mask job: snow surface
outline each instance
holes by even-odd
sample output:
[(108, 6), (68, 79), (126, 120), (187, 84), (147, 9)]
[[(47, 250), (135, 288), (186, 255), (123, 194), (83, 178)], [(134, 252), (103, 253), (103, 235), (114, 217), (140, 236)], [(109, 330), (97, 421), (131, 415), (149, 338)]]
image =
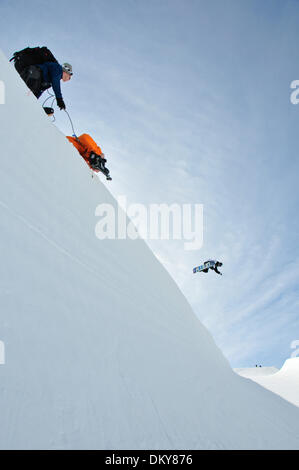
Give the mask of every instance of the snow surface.
[(265, 376), (272, 375), (280, 370), (273, 366), (269, 366), (271, 367), (264, 367), (244, 368), (235, 368), (234, 371), (241, 376), (248, 378), (253, 378), (263, 376)]
[[(250, 369), (236, 369), (234, 370), (244, 377), (250, 378), (259, 384), (284, 398), (295, 405), (299, 407), (299, 357), (296, 357), (287, 359), (282, 368), (279, 370), (275, 368), (261, 368), (259, 370), (266, 369), (268, 373), (262, 374), (254, 374), (254, 368)], [(272, 373), (269, 371), (273, 369)]]
[(28, 96), (26, 87), (5, 57), (0, 53), (0, 78), (6, 84), (6, 105), (0, 105), (0, 146), (1, 152), (0, 175), (0, 228), (1, 246), (0, 283), (0, 338), (5, 344), (5, 364), (0, 366), (0, 449), (295, 449), (299, 449), (299, 412), (298, 408), (253, 382), (234, 373), (209, 333), (200, 322), (175, 283), (142, 240), (98, 240), (95, 235), (95, 208), (100, 203), (109, 203), (116, 207), (116, 202), (109, 192), (106, 180), (91, 179), (87, 165), (41, 109), (41, 104), (32, 95)]

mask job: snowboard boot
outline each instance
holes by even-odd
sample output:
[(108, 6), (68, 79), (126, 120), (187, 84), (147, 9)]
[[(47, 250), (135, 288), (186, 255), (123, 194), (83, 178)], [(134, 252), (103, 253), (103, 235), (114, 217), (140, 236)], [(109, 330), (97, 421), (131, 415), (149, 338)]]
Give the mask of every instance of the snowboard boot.
[(105, 167), (105, 165), (106, 159), (94, 153), (91, 153), (89, 159), (89, 163), (92, 169), (100, 171), (105, 175), (107, 180), (112, 180), (112, 179), (109, 174), (109, 169)]

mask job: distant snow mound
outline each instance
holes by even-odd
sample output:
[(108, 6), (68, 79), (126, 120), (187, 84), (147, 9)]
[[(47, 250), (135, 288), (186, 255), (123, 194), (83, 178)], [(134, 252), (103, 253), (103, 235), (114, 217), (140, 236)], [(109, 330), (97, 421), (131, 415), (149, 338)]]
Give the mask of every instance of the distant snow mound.
[(235, 368), (234, 371), (239, 375), (246, 378), (250, 378), (264, 376), (272, 375), (278, 372), (280, 370), (273, 366), (269, 367), (262, 367), (242, 368)]
[[(238, 371), (239, 375), (249, 378), (288, 401), (299, 407), (299, 356), (294, 358), (290, 358), (286, 360), (282, 368), (279, 371), (275, 368), (258, 368), (262, 373), (262, 369), (266, 369), (266, 374), (255, 372), (255, 368), (249, 369), (235, 369), (236, 373)], [(272, 369), (277, 371), (271, 372)]]
[(291, 376), (299, 379), (299, 357), (293, 357), (295, 358), (290, 358), (286, 360), (282, 368), (280, 369), (279, 374), (280, 375), (286, 375), (290, 377)]

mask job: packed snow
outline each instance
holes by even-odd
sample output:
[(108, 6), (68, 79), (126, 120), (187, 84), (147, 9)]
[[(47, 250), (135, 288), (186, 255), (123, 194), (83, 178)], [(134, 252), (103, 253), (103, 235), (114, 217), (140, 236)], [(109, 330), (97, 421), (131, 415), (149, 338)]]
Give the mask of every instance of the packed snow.
[(264, 367), (244, 368), (236, 368), (233, 370), (241, 376), (248, 378), (253, 378), (263, 376), (273, 375), (274, 373), (278, 372), (279, 369), (274, 366), (269, 366), (271, 367)]
[[(268, 368), (236, 369), (235, 371), (244, 377), (250, 378), (259, 384), (284, 398), (295, 405), (299, 407), (299, 357), (295, 357), (293, 358), (287, 359), (282, 368), (279, 370), (275, 368)], [(260, 373), (254, 372), (257, 369), (261, 371)], [(261, 373), (263, 370), (265, 373)]]
[(96, 208), (101, 202), (117, 207), (104, 179), (91, 178), (89, 169), (77, 152), (41, 109), (41, 105), (27, 89), (6, 57), (0, 53), (1, 80), (5, 83), (5, 104), (0, 106), (0, 146), (1, 152), (0, 175), (0, 235), (1, 239), (0, 288), (1, 316), (0, 339), (5, 346), (5, 363), (0, 365), (0, 449), (299, 449), (299, 411), (297, 407), (252, 381), (239, 376), (233, 371), (205, 327), (200, 322), (176, 284), (142, 240), (100, 240), (95, 236)]

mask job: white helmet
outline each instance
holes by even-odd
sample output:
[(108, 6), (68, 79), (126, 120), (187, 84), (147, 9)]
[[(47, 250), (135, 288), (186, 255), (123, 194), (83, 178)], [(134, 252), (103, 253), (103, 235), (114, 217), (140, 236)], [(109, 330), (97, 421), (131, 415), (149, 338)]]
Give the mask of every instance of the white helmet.
[(69, 75), (73, 75), (72, 68), (72, 66), (68, 63), (63, 63), (62, 66), (63, 71), (69, 74)]

